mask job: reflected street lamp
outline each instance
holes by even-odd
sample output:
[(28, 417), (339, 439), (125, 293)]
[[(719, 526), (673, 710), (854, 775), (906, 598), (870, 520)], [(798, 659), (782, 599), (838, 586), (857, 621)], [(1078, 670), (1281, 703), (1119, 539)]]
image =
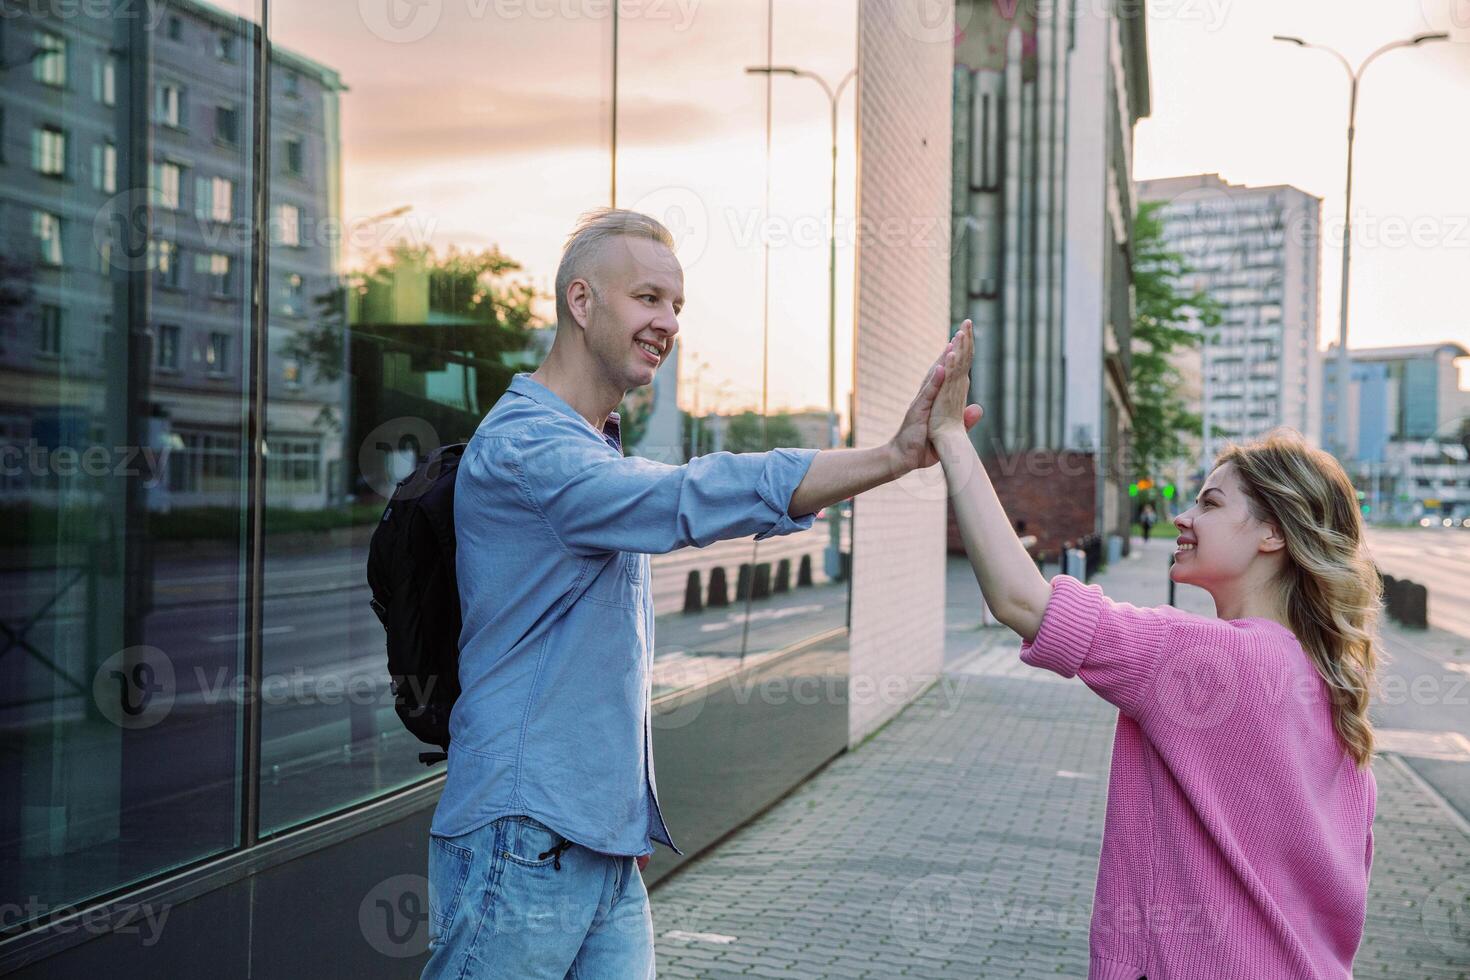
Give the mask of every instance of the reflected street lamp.
[(1338, 459), (1346, 461), (1349, 457), (1347, 414), (1350, 385), (1350, 360), (1348, 352), (1348, 311), (1353, 179), (1353, 152), (1355, 136), (1355, 119), (1361, 78), (1368, 65), (1389, 50), (1449, 39), (1446, 31), (1420, 34), (1383, 45), (1367, 56), (1355, 70), (1345, 56), (1331, 47), (1310, 43), (1296, 36), (1273, 35), (1273, 40), (1289, 43), (1304, 48), (1313, 48), (1330, 53), (1342, 64), (1350, 79), (1350, 96), (1347, 144), (1345, 223), (1342, 251), (1339, 334), (1336, 365), (1337, 383), (1335, 438)]
[[(829, 412), (829, 447), (840, 447), (835, 378), (836, 340), (836, 235), (838, 133), (838, 104), (844, 89), (857, 75), (856, 67), (843, 77), (834, 90), (824, 78), (812, 72), (788, 66), (752, 66), (745, 69), (747, 74), (772, 76), (779, 75), (808, 78), (820, 85), (829, 100), (831, 144), (831, 184), (829, 234), (829, 376), (828, 394)], [(830, 539), (826, 561), (826, 574), (835, 579), (840, 576), (841, 513), (837, 504), (827, 509)]]

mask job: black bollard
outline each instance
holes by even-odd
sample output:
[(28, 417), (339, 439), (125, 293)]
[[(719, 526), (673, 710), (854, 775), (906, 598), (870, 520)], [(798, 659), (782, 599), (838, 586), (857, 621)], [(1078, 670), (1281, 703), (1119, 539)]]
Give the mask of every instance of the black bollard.
[(1402, 622), (1407, 626), (1419, 629), (1427, 629), (1427, 588), (1419, 583), (1409, 582), (1405, 595), (1402, 611)]
[(748, 563), (742, 563), (739, 567), (738, 572), (735, 601), (744, 601), (749, 599), (751, 594), (752, 572), (752, 566)]
[(798, 572), (797, 587), (808, 587), (813, 584), (812, 571), (812, 559), (810, 554), (801, 555)]
[(784, 593), (790, 591), (791, 585), (791, 563), (789, 558), (783, 558), (778, 561), (773, 589), (777, 593)]
[(1390, 616), (1401, 623), (1406, 623), (1408, 615), (1409, 594), (1413, 587), (1413, 583), (1406, 579), (1400, 579), (1395, 582), (1393, 596), (1390, 606)]
[(704, 607), (699, 570), (695, 569), (690, 571), (687, 578), (686, 591), (683, 611), (687, 614), (700, 613)]
[(730, 602), (728, 591), (726, 572), (724, 566), (717, 566), (711, 570), (708, 592), (707, 605), (712, 608), (721, 608), (729, 606)]
[(771, 565), (768, 561), (755, 564), (751, 595), (753, 599), (761, 599), (769, 597), (771, 593)]

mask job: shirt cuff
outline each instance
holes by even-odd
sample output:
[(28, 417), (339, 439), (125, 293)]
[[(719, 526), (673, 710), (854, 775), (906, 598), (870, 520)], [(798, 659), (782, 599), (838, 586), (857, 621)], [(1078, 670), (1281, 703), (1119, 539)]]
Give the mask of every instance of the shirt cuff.
[(809, 449), (775, 449), (767, 452), (763, 470), (756, 486), (757, 495), (779, 516), (772, 525), (755, 536), (756, 541), (811, 528), (816, 514), (810, 514), (792, 519), (787, 512), (794, 492), (804, 478), (818, 450)]
[(1087, 586), (1070, 576), (1059, 575), (1051, 580), (1051, 594), (1044, 611), (1040, 627), (1034, 639), (1023, 642), (1020, 655), (1023, 662), (1052, 671), (1068, 679), (1075, 676), (1091, 647), (1098, 625), (1105, 599), (1099, 586)]

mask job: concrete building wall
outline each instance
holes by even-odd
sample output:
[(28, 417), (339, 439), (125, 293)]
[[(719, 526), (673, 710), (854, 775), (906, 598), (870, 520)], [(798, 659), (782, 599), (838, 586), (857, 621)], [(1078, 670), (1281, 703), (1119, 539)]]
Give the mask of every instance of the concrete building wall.
[[(1097, 455), (1096, 483), (1083, 508), (1039, 511), (1048, 482), (1040, 472), (1028, 475), (1040, 484), (1034, 493), (1023, 486), (1027, 473), (1015, 473), (1001, 497), (1012, 517), (1035, 526), (1044, 540), (1127, 530), (1127, 471), (1117, 461), (1125, 460), (1132, 416), (1129, 386), (1131, 318), (1132, 139), (1134, 123), (1149, 107), (1145, 29), (1138, 12), (1109, 7), (1068, 10), (1055, 5), (1005, 7), (972, 0), (957, 2), (954, 90), (953, 208), (956, 251), (951, 302), (953, 326), (970, 317), (977, 327), (974, 397), (987, 407), (986, 421), (973, 438), (982, 457), (1015, 457), (1022, 452), (1077, 450)], [(1065, 517), (1065, 527), (1039, 527)]]
[[(907, 236), (864, 235), (857, 252), (856, 445), (878, 446), (894, 433), (928, 368), (948, 337), (950, 287), (948, 250), (950, 209), (952, 29), (916, 30), (903, 0), (863, 0), (859, 8), (858, 68), (859, 206), (865, 228), (936, 227), (944, 232), (919, 241)], [(937, 676), (943, 661), (945, 494), (942, 475), (936, 467), (855, 499), (851, 632), (850, 739), (854, 744), (895, 714)]]

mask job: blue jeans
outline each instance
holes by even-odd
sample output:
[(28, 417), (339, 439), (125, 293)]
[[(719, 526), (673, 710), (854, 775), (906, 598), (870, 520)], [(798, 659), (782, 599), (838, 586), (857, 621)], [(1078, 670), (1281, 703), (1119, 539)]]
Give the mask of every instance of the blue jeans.
[(453, 837), (431, 835), (429, 861), (430, 956), (422, 980), (649, 980), (655, 976), (652, 924), (647, 892), (634, 858), (605, 855), (571, 843), (528, 816), (503, 817), (473, 832)]

